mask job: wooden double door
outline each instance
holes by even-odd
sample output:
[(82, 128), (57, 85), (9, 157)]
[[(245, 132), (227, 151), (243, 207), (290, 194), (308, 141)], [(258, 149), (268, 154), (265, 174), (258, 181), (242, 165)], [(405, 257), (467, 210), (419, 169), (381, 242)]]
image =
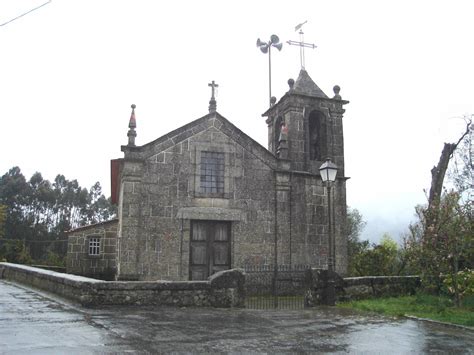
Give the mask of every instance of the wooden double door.
[(191, 221), (191, 227), (190, 250), (190, 270), (189, 274), (190, 280), (205, 280), (211, 275), (219, 271), (229, 269), (231, 265), (230, 240), (230, 222), (212, 221)]

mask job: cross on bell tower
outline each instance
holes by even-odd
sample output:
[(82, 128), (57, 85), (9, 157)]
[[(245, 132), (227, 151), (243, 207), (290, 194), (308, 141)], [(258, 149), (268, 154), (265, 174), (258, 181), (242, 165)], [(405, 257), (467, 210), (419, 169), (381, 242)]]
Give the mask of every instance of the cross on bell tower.
[(215, 90), (218, 86), (218, 84), (216, 84), (214, 80), (212, 82), (207, 85), (210, 87), (211, 87), (212, 93), (211, 98), (209, 102), (209, 112), (211, 113), (216, 112), (217, 104), (216, 105), (215, 94)]
[(304, 42), (304, 33), (302, 30), (302, 26), (308, 22), (306, 21), (302, 23), (301, 23), (295, 27), (295, 31), (299, 31), (300, 41), (296, 41), (290, 40), (286, 42), (290, 45), (296, 45), (300, 47), (300, 59), (301, 69), (305, 69), (305, 59), (304, 48), (310, 48), (314, 49), (317, 47), (315, 44), (309, 43)]

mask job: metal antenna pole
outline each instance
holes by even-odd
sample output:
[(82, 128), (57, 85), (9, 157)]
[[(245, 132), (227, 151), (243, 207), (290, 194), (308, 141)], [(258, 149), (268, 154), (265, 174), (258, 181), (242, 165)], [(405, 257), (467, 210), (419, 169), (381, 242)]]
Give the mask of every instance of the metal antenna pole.
[(271, 46), (268, 47), (269, 67), (269, 106), (271, 106), (271, 96), (272, 98), (271, 91)]
[(271, 41), (265, 42), (264, 42), (259, 39), (257, 39), (257, 46), (261, 51), (262, 53), (267, 54), (268, 52), (269, 70), (269, 105), (272, 106), (271, 84), (271, 48), (274, 47), (278, 49), (280, 51), (282, 48), (282, 43), (279, 43), (279, 37), (276, 35), (271, 35), (270, 40)]
[[(305, 69), (305, 63), (304, 50), (304, 46), (301, 45), (300, 48), (300, 56), (301, 68)], [(299, 33), (300, 37), (300, 43), (304, 43), (304, 34), (302, 30), (300, 29)]]

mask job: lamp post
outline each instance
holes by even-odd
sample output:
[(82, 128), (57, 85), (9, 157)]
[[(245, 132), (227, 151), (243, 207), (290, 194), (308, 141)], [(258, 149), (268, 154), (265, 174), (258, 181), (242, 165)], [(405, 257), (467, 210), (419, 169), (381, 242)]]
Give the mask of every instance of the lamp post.
[(269, 61), (269, 98), (270, 106), (272, 105), (271, 86), (271, 48), (274, 47), (281, 51), (283, 44), (279, 42), (279, 38), (277, 35), (273, 34), (268, 42), (262, 42), (259, 37), (256, 44), (259, 49), (265, 54), (268, 53)]
[(333, 218), (332, 213), (331, 194), (331, 190), (332, 184), (336, 179), (338, 167), (332, 162), (330, 158), (327, 158), (325, 162), (321, 166), (319, 169), (321, 177), (323, 182), (326, 183), (328, 200), (328, 286), (326, 292), (326, 303), (329, 305), (335, 305), (335, 282), (334, 278), (335, 264), (335, 244), (333, 232), (332, 227), (332, 222)]

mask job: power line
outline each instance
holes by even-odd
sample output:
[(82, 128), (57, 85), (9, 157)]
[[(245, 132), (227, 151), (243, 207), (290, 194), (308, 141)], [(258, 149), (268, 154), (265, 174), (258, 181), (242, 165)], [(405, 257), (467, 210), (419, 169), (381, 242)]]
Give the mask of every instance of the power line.
[(4, 23), (0, 24), (0, 27), (10, 23), (32, 12), (46, 5), (52, 1), (53, 0), (49, 0), (41, 5), (30, 10), (8, 21)]

